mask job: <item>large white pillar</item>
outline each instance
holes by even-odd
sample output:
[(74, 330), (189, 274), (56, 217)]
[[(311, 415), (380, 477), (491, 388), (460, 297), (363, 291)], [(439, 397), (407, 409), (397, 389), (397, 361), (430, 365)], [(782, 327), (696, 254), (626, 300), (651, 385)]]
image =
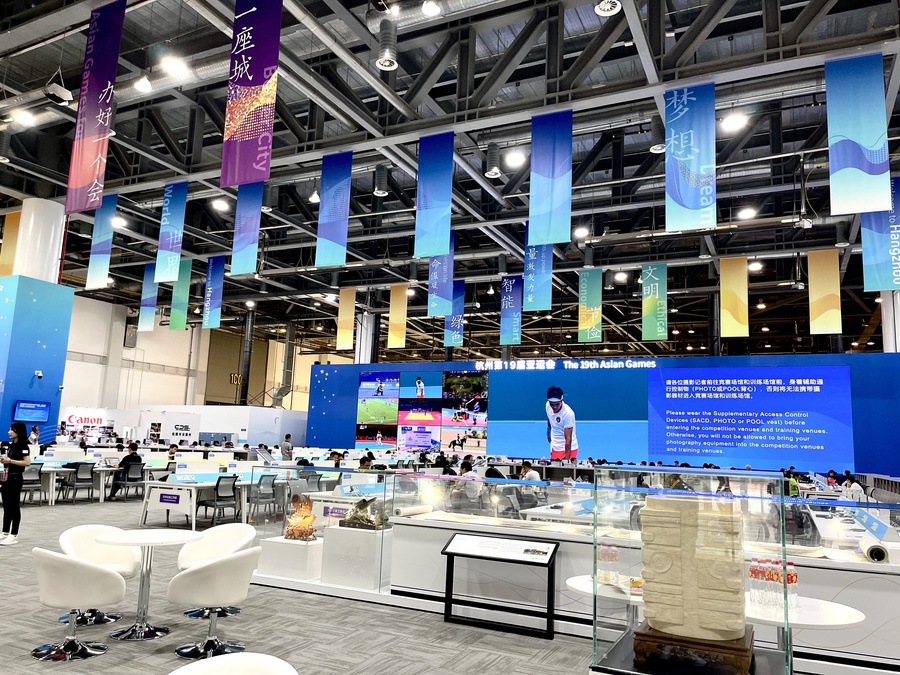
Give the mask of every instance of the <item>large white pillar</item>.
[(35, 198), (24, 198), (19, 220), (12, 273), (46, 281), (52, 283), (58, 283), (66, 223), (63, 203)]

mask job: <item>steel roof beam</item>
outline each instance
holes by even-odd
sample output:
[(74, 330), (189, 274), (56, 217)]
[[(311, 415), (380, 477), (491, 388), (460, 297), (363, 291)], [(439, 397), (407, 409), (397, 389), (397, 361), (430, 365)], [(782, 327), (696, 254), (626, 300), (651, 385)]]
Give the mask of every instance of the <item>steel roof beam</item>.
[(689, 62), (704, 41), (724, 18), (737, 2), (737, 0), (711, 0), (691, 23), (687, 31), (682, 34), (675, 44), (673, 48), (662, 57), (663, 70), (669, 70), (684, 65)]
[(806, 6), (788, 28), (782, 32), (784, 46), (795, 45), (817, 26), (837, 2), (837, 0), (810, 0)]
[(568, 90), (576, 88), (583, 80), (587, 78), (608, 53), (613, 46), (620, 38), (628, 26), (624, 13), (620, 13), (608, 18), (603, 25), (581, 52), (575, 61), (566, 71), (561, 80), (561, 89)]

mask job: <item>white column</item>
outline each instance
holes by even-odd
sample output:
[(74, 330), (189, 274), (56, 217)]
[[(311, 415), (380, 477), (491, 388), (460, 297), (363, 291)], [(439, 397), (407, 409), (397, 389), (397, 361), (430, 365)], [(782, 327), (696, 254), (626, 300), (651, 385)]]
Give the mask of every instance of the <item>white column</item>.
[(58, 284), (66, 220), (63, 204), (43, 199), (28, 198), (23, 200), (13, 266), (13, 274), (26, 276)]
[(900, 291), (882, 291), (880, 295), (882, 299), (881, 308), (882, 315), (883, 349), (884, 353), (895, 353), (900, 351)]

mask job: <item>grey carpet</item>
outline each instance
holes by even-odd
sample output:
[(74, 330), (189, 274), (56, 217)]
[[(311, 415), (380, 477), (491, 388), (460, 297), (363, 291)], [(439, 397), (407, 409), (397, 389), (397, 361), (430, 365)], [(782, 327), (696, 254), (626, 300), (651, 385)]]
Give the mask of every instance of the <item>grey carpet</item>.
[[(220, 637), (244, 641), (249, 650), (271, 654), (289, 661), (301, 674), (390, 675), (446, 674), (451, 675), (551, 675), (586, 672), (591, 658), (590, 640), (562, 636), (550, 641), (443, 623), (441, 615), (253, 585), (238, 617), (220, 620)], [(108, 630), (133, 622), (138, 584), (136, 579), (128, 580), (126, 600), (115, 609), (126, 617), (113, 626), (79, 628), (81, 638), (106, 642), (110, 647), (108, 654), (86, 661), (61, 664), (35, 662), (28, 653), (36, 646), (61, 640), (65, 628), (53, 620), (61, 612), (41, 606), (38, 600), (37, 583), (30, 552), (35, 545), (58, 551), (58, 535), (75, 524), (104, 523), (124, 528), (137, 527), (139, 500), (101, 504), (82, 502), (49, 507), (25, 506), (19, 546), (0, 547), (0, 673), (7, 674), (35, 672), (165, 674), (186, 663), (173, 654), (174, 647), (204, 637), (207, 623), (182, 616), (183, 606), (167, 603), (166, 585), (176, 572), (177, 547), (155, 549), (150, 609), (150, 622), (172, 628), (170, 636), (156, 641), (126, 644), (107, 638)], [(159, 518), (152, 526), (165, 525)]]

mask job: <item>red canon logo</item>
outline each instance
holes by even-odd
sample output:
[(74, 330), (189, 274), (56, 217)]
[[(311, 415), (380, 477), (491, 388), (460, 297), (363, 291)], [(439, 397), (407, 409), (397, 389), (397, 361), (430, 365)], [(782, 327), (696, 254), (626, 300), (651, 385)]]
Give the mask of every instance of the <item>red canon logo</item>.
[(73, 424), (100, 424), (104, 421), (102, 417), (81, 417), (74, 415), (69, 415), (67, 422)]

